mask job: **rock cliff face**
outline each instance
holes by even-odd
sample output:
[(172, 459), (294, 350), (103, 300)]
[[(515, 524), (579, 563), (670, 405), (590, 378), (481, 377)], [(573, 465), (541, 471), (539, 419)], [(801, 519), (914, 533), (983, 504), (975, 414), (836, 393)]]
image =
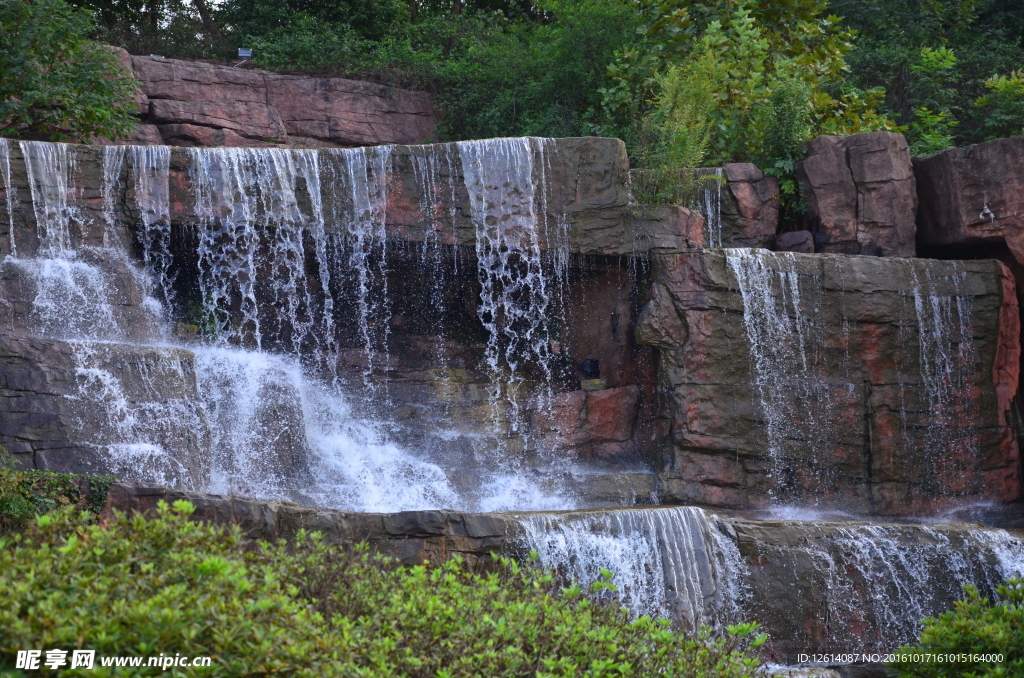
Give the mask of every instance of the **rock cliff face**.
[(350, 146), (423, 142), (429, 138), (437, 121), (429, 94), (339, 78), (310, 78), (149, 56), (131, 56), (117, 49), (121, 61), (142, 84), (136, 103), (141, 122), (132, 143), (151, 143), (185, 146), (256, 147), (278, 145), (295, 147)]
[(669, 500), (729, 507), (755, 507), (772, 503), (828, 506), (868, 513), (895, 514), (930, 513), (969, 497), (1000, 501), (1017, 500), (1021, 491), (1016, 440), (1008, 419), (1020, 358), (1013, 277), (999, 262), (948, 262), (768, 253), (744, 250), (653, 255), (654, 285), (638, 321), (637, 341), (660, 349), (659, 388), (663, 416), (671, 428), (665, 444), (664, 493)]
[(908, 146), (902, 135), (885, 132), (870, 132), (844, 137), (822, 136), (806, 143), (806, 158), (797, 164), (796, 172), (808, 207), (808, 215), (819, 252), (906, 257), (915, 255), (915, 217), (918, 201)]
[[(1013, 500), (1020, 496), (1019, 464), (1010, 411), (1019, 376), (1019, 324), (1014, 281), (1000, 265), (700, 249), (708, 234), (701, 216), (682, 208), (645, 208), (628, 204), (626, 159), (621, 141), (598, 139), (527, 139), (353, 149), (179, 149), (9, 145), (9, 189), (0, 205), (0, 253), (17, 255), (2, 266), (3, 319), (10, 334), (67, 341), (84, 335), (131, 344), (157, 344), (169, 318), (193, 334), (215, 331), (231, 345), (298, 356), (309, 371), (348, 384), (358, 415), (389, 420), (396, 442), (467, 460), (452, 467), (455, 485), (474, 487), (483, 441), (498, 433), (503, 454), (555, 473), (551, 453), (604, 465), (626, 480), (594, 479), (592, 496), (649, 496), (660, 489), (644, 468), (659, 467), (664, 500), (743, 508), (797, 502), (886, 514), (929, 513), (968, 499)], [(274, 487), (301, 487), (311, 451), (298, 437), (268, 434), (259, 462), (276, 469)], [(301, 383), (258, 392), (290, 421), (301, 421)], [(44, 465), (47, 440), (10, 430), (4, 440), (33, 464)], [(191, 442), (172, 455), (194, 487), (203, 487), (203, 469)], [(599, 360), (607, 391), (583, 392), (577, 365), (584, 358)], [(63, 448), (86, 449), (100, 433), (71, 437), (64, 412), (51, 440)], [(88, 287), (101, 304), (81, 317), (53, 313)], [(37, 172), (46, 163), (65, 172), (65, 193), (49, 198)], [(732, 167), (725, 177), (755, 197), (763, 180)], [(147, 407), (130, 378), (120, 390), (127, 402)], [(58, 238), (77, 253), (68, 261), (51, 258)], [(56, 288), (39, 266), (67, 268)], [(7, 412), (35, 411), (14, 399)], [(144, 264), (148, 284), (129, 260)], [(143, 289), (165, 306), (162, 315)]]

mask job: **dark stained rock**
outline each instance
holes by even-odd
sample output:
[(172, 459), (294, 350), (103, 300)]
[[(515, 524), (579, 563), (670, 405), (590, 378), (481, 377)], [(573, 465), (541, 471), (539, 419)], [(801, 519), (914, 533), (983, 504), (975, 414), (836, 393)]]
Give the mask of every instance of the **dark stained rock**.
[(922, 246), (967, 246), (989, 242), (1005, 242), (1018, 262), (1024, 262), (1024, 137), (1014, 137), (972, 145), (965, 148), (951, 148), (936, 154), (914, 158), (913, 164), (920, 204), (917, 220), (918, 240)]
[[(96, 474), (115, 473), (129, 479), (140, 470), (152, 478), (161, 478), (168, 484), (186, 487), (205, 487), (209, 474), (209, 435), (196, 384), (193, 353), (183, 349), (166, 347), (140, 347), (127, 344), (74, 342), (0, 334), (0, 443), (29, 465), (47, 470)], [(122, 407), (109, 407), (111, 401), (119, 401)]]
[(785, 251), (803, 253), (814, 253), (814, 241), (813, 234), (808, 231), (794, 231), (779, 235), (776, 239), (776, 244), (775, 249), (778, 251)]
[[(1018, 450), (1008, 416), (1019, 369), (1020, 346), (1013, 276), (997, 261), (948, 262), (766, 253), (759, 257), (764, 277), (746, 280), (750, 319), (760, 344), (753, 350), (744, 314), (744, 298), (734, 265), (745, 265), (738, 251), (653, 255), (655, 286), (638, 322), (637, 339), (660, 349), (658, 381), (663, 418), (670, 422), (671, 436), (664, 449), (664, 487), (667, 500), (730, 507), (746, 507), (791, 502), (883, 514), (928, 514), (970, 500), (1010, 501), (1020, 497)], [(954, 321), (934, 327), (931, 312), (950, 313)], [(770, 291), (767, 315), (759, 304), (766, 289)], [(936, 372), (948, 360), (953, 373)]]
[(845, 137), (819, 136), (806, 144), (806, 158), (797, 164), (796, 172), (809, 210), (808, 216), (819, 252), (907, 257), (915, 255), (915, 218), (918, 201), (908, 147), (903, 135), (886, 132), (869, 132)]

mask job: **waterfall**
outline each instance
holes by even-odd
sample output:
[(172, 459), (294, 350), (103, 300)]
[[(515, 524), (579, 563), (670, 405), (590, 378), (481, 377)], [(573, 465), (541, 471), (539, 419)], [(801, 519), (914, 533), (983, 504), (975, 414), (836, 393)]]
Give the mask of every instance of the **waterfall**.
[(13, 258), (17, 256), (16, 234), (15, 230), (14, 211), (17, 202), (15, 190), (12, 179), (10, 160), (10, 146), (9, 141), (5, 138), (0, 138), (0, 175), (2, 173), (9, 226), (10, 248), (11, 246), (10, 254)]
[(750, 353), (753, 383), (765, 422), (767, 450), (772, 463), (773, 497), (786, 500), (796, 491), (787, 472), (786, 447), (788, 440), (797, 439), (810, 446), (816, 457), (827, 459), (833, 426), (830, 417), (833, 385), (827, 382), (821, 373), (821, 356), (824, 346), (824, 332), (819, 323), (824, 290), (818, 269), (800, 273), (797, 258), (793, 253), (773, 253), (763, 249), (726, 249), (727, 263), (738, 283), (743, 303), (743, 317)]
[(915, 641), (921, 630), (921, 619), (939, 614), (963, 597), (962, 587), (967, 584), (978, 586), (984, 595), (991, 595), (1006, 578), (1024, 575), (1024, 542), (1003, 530), (987, 529), (965, 529), (961, 526), (916, 526), (810, 523), (807, 531), (826, 533), (822, 538), (802, 540), (795, 550), (811, 562), (822, 580), (813, 586), (823, 598), (819, 612), (828, 618), (826, 647), (857, 647), (866, 652), (885, 652)]
[(693, 507), (675, 507), (525, 515), (518, 518), (524, 534), (524, 546), (538, 553), (541, 563), (558, 571), (562, 576), (583, 586), (600, 579), (602, 567), (614, 573), (615, 595), (632, 613), (676, 619), (695, 629), (702, 625), (720, 626), (741, 621), (746, 569), (734, 541), (723, 532), (727, 527), (714, 515)]
[[(135, 202), (138, 210), (141, 230), (137, 233), (142, 245), (144, 267), (151, 280), (157, 282), (161, 300), (169, 306), (173, 300), (174, 275), (171, 271), (172, 261), (169, 186), (170, 146), (131, 146), (129, 150)], [(106, 171), (104, 171), (104, 184), (106, 181)]]
[(334, 389), (305, 375), (297, 360), (259, 352), (217, 347), (197, 348), (197, 376), (206, 409), (210, 413), (214, 459), (210, 491), (283, 499), (300, 498), (313, 505), (364, 511), (396, 511), (439, 507), (466, 509), (467, 505), (452, 489), (442, 469), (380, 439), (375, 429), (354, 416), (345, 398)]
[[(323, 354), (333, 343), (333, 334), (316, 330), (332, 328), (333, 299), (319, 305), (306, 275), (307, 237), (313, 239), (313, 256), (318, 258), (323, 297), (330, 297), (329, 270), (325, 259), (327, 250), (318, 163), (313, 152), (255, 148), (222, 148), (214, 149), (190, 149), (191, 169), (198, 221), (199, 288), (203, 313), (195, 321), (203, 330), (223, 343), (241, 343), (258, 349), (280, 347), (297, 354), (304, 349)], [(296, 194), (300, 177), (310, 197), (311, 209), (302, 210)]]
[[(823, 468), (829, 465), (844, 433), (838, 421), (843, 404), (859, 400), (853, 395), (870, 364), (858, 362), (850, 355), (850, 322), (843, 309), (842, 292), (826, 288), (823, 259), (754, 249), (727, 249), (726, 260), (740, 290), (751, 368), (751, 382), (764, 422), (774, 501), (815, 500), (810, 495), (824, 491), (833, 480)], [(962, 397), (972, 389), (976, 375), (973, 341), (973, 298), (963, 290), (966, 272), (957, 262), (900, 259), (906, 291), (888, 292), (900, 321), (895, 329), (896, 387), (902, 401), (898, 409), (906, 448), (920, 451), (920, 461), (928, 470), (918, 484), (949, 496), (977, 488), (961, 488), (960, 465), (978, 457), (976, 401)], [(807, 459), (796, 446), (809, 448), (811, 467), (795, 468), (792, 458)], [(841, 328), (836, 333), (826, 330), (833, 321)], [(839, 363), (839, 371), (827, 367)]]
[(111, 234), (115, 232), (118, 220), (117, 209), (117, 204), (120, 198), (119, 191), (122, 171), (124, 167), (127, 150), (127, 146), (104, 146), (102, 151), (101, 170), (101, 191), (103, 202), (104, 235), (103, 240), (104, 246), (111, 246)]
[(391, 312), (388, 294), (387, 275), (386, 213), (389, 181), (391, 173), (391, 146), (345, 149), (330, 151), (340, 162), (348, 192), (345, 202), (346, 211), (335, 215), (335, 220), (346, 224), (344, 231), (349, 253), (348, 269), (355, 274), (359, 334), (364, 347), (366, 363), (363, 373), (364, 388), (372, 395), (378, 387), (372, 376), (377, 363), (374, 356), (381, 352), (387, 365), (388, 339), (390, 330)]
[(478, 315), (488, 334), (485, 360), (496, 388), (492, 404), (495, 408), (502, 398), (507, 399), (511, 408), (510, 425), (513, 432), (520, 427), (517, 393), (525, 380), (523, 372), (528, 363), (536, 363), (550, 384), (549, 347), (551, 296), (542, 261), (541, 239), (546, 233), (547, 188), (545, 181), (547, 139), (527, 137), (494, 139), (457, 143), (476, 233), (475, 241), (479, 279), (481, 287)]
[(702, 180), (698, 195), (700, 210), (705, 220), (705, 239), (706, 247), (723, 247), (722, 234), (721, 201), (723, 178), (723, 167), (714, 168), (714, 178)]
[(55, 255), (71, 250), (71, 240), (70, 225), (72, 220), (77, 218), (77, 212), (69, 201), (76, 161), (74, 153), (67, 144), (46, 142), (22, 141), (20, 145), (24, 157), (40, 243), (40, 254)]
[(974, 372), (973, 325), (973, 297), (963, 291), (966, 274), (959, 262), (952, 262), (953, 273), (944, 279), (936, 270), (936, 262), (925, 260), (912, 264), (907, 261), (913, 281), (913, 316), (916, 321), (920, 375), (928, 401), (922, 404), (930, 416), (923, 441), (929, 448), (946, 451), (938, 458), (938, 463), (947, 463), (954, 456), (949, 452), (957, 452), (968, 458), (976, 454), (979, 443), (976, 432), (962, 425), (976, 417), (974, 400), (962, 398), (970, 389)]

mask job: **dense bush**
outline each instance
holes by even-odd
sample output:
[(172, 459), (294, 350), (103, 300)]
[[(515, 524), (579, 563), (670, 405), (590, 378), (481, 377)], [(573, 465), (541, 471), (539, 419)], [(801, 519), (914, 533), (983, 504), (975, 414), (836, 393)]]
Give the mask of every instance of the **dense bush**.
[[(763, 639), (752, 635), (753, 625), (738, 627), (732, 635), (693, 639), (650, 619), (631, 620), (625, 612), (596, 601), (576, 587), (561, 591), (549, 574), (503, 560), (500, 571), (479, 575), (456, 559), (437, 567), (396, 567), (363, 548), (347, 549), (326, 544), (315, 535), (301, 533), (290, 543), (248, 544), (236, 530), (190, 521), (191, 505), (180, 501), (172, 508), (162, 506), (158, 519), (120, 516), (104, 525), (66, 509), (39, 517), (27, 532), (0, 539), (0, 646), (0, 668), (12, 668), (16, 649), (95, 649), (98, 656), (177, 654), (213, 657), (212, 668), (176, 669), (177, 675), (230, 676), (259, 675), (456, 677), (461, 676), (678, 676), (734, 678), (753, 675), (758, 663), (738, 650)], [(132, 675), (153, 675), (161, 670), (142, 668)], [(99, 667), (81, 675), (113, 675)]]
[(966, 587), (967, 598), (956, 603), (954, 608), (936, 618), (925, 618), (919, 644), (915, 646), (900, 648), (896, 654), (979, 655), (1003, 655), (1003, 662), (984, 662), (971, 660), (919, 661), (901, 661), (894, 664), (900, 678), (1007, 678), (1024, 675), (1024, 580), (1012, 579), (997, 589), (999, 599), (994, 602), (980, 596), (976, 588), (970, 586)]
[(90, 13), (71, 8), (61, 0), (0, 0), (0, 135), (18, 135), (31, 138), (88, 140), (93, 134), (116, 138), (125, 136), (134, 126), (132, 94), (137, 84), (119, 65), (115, 55), (110, 50), (85, 39), (92, 27)]

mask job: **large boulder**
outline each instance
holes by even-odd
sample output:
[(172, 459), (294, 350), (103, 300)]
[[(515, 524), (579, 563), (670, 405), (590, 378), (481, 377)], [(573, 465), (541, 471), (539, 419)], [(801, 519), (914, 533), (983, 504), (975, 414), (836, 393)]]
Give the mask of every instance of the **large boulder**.
[(1021, 494), (1016, 438), (1009, 419), (1019, 371), (1019, 327), (1014, 279), (1002, 264), (992, 261), (950, 262), (738, 251), (657, 254), (653, 258), (655, 283), (636, 330), (637, 341), (661, 349), (658, 379), (663, 417), (672, 429), (664, 444), (664, 486), (667, 500), (739, 508), (792, 503), (884, 514), (923, 514), (972, 500), (1011, 501)]
[(920, 205), (917, 218), (918, 240), (922, 246), (970, 246), (988, 243), (1006, 243), (1018, 263), (1024, 263), (1024, 137), (1014, 137), (972, 145), (965, 148), (951, 148), (939, 153), (912, 159)]
[[(257, 147), (272, 144), (296, 147), (349, 146), (422, 142), (432, 134), (436, 121), (430, 94), (345, 79), (281, 75), (253, 69), (148, 56), (128, 56), (124, 50), (115, 50), (122, 64), (141, 83), (134, 102), (143, 124), (138, 132), (119, 143), (165, 143), (171, 145)], [(158, 129), (162, 141), (153, 136)]]
[(808, 216), (819, 252), (907, 257), (915, 255), (915, 218), (918, 202), (908, 145), (903, 135), (886, 132), (869, 132), (846, 137), (830, 136), (817, 137), (806, 144), (806, 158), (797, 164), (796, 171), (808, 208)]

